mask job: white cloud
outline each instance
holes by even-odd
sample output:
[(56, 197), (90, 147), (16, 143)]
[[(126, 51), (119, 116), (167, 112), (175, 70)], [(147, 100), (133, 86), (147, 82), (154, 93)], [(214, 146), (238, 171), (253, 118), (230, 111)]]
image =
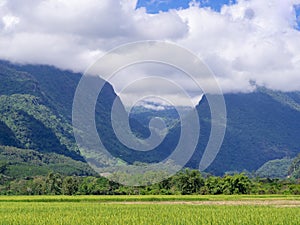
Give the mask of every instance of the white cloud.
[[(114, 47), (128, 42), (151, 39), (171, 41), (189, 49), (200, 57), (212, 70), (217, 76), (222, 88), (225, 92), (250, 91), (254, 88), (249, 84), (249, 80), (254, 80), (259, 84), (272, 88), (286, 91), (300, 90), (300, 32), (294, 29), (296, 25), (297, 20), (293, 5), (300, 4), (299, 0), (288, 1), (276, 0), (239, 0), (237, 4), (222, 7), (221, 12), (215, 12), (208, 8), (201, 8), (191, 3), (189, 8), (154, 14), (147, 14), (145, 8), (135, 9), (136, 0), (120, 0), (116, 1), (104, 0), (30, 0), (26, 1), (16, 0), (0, 0), (0, 58), (10, 60), (14, 62), (51, 64), (64, 69), (72, 69), (76, 71), (84, 71), (95, 59)], [(193, 92), (196, 88), (178, 74), (162, 69), (150, 67), (129, 69), (131, 77), (123, 75), (122, 81), (129, 83), (141, 75), (161, 72), (183, 85), (188, 91)], [(121, 88), (120, 80), (116, 79), (114, 83), (117, 90)], [(166, 89), (164, 94), (169, 96), (172, 91)], [(142, 88), (135, 92), (143, 91)]]
[(19, 22), (19, 18), (14, 16), (7, 15), (2, 18), (2, 22), (4, 26), (3, 28), (5, 31), (9, 31), (9, 30), (14, 28)]
[(247, 0), (240, 0), (238, 4), (223, 7), (220, 14), (206, 9), (190, 8), (179, 12), (182, 18), (187, 21), (190, 27), (190, 32), (187, 38), (178, 42), (198, 53), (206, 62), (219, 78), (219, 80), (224, 91), (248, 91), (253, 88), (249, 85), (249, 80), (256, 80), (258, 84), (266, 85), (271, 88), (287, 91), (292, 90), (300, 90), (300, 73), (297, 77), (300, 52), (297, 44), (300, 40), (300, 33), (294, 29), (296, 21), (296, 18), (292, 2), (276, 0), (263, 1), (257, 0), (245, 1)]

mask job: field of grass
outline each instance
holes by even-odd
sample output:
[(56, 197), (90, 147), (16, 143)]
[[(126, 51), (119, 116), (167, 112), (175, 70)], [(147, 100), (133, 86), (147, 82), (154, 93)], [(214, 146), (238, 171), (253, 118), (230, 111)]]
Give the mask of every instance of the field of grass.
[(300, 196), (281, 196), (274, 196), (32, 196), (0, 196), (0, 224), (71, 224), (135, 224), (139, 225), (148, 224), (247, 224), (300, 224)]

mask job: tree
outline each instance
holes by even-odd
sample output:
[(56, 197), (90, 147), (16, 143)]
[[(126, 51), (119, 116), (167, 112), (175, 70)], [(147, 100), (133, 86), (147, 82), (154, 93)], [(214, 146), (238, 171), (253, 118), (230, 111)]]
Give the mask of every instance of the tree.
[(76, 194), (79, 188), (78, 187), (78, 179), (76, 177), (72, 176), (68, 176), (64, 178), (62, 185), (62, 193), (65, 195), (72, 195)]
[(95, 185), (96, 181), (94, 181), (98, 178), (93, 177), (89, 177), (91, 176), (87, 177), (83, 178), (83, 179), (79, 186), (79, 193), (84, 195), (88, 195), (92, 194), (95, 187)]
[(60, 174), (51, 172), (52, 173), (49, 173), (46, 179), (45, 184), (45, 193), (47, 194), (60, 195), (62, 192), (62, 181), (63, 183), (62, 176)]
[(222, 194), (223, 190), (222, 189), (222, 178), (213, 176), (209, 176), (205, 181), (205, 187), (206, 185), (209, 191), (209, 194), (213, 194), (214, 195), (218, 194)]
[(45, 190), (44, 188), (45, 182), (45, 178), (43, 177), (36, 177), (33, 179), (32, 186), (32, 191), (34, 195), (40, 195), (44, 194)]
[(177, 174), (176, 176), (175, 174), (174, 181), (176, 186), (182, 194), (186, 195), (187, 194), (192, 194), (197, 193), (199, 192), (201, 187), (204, 185), (204, 181), (202, 177), (200, 172), (198, 170), (194, 170), (186, 169)]
[(245, 174), (241, 173), (242, 174), (236, 174), (232, 176), (227, 175), (223, 178), (223, 182), (222, 189), (223, 194), (246, 194), (250, 193), (251, 182), (250, 180)]

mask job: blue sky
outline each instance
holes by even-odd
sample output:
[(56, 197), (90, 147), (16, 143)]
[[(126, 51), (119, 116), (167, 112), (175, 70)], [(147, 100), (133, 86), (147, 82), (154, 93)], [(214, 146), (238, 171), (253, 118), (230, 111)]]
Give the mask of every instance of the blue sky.
[[(170, 0), (139, 0), (137, 4), (137, 8), (141, 7), (145, 7), (146, 8), (148, 13), (157, 13), (160, 11), (167, 11), (170, 9), (188, 8), (190, 0), (182, 0), (178, 1)], [(199, 0), (201, 8), (202, 7), (209, 7), (215, 11), (220, 11), (221, 7), (225, 4), (233, 4), (237, 1), (235, 0)]]
[[(193, 0), (179, 0), (181, 1), (175, 0), (138, 0), (136, 8), (145, 7), (148, 13), (154, 14), (160, 12), (158, 11), (162, 11), (166, 12), (170, 9), (180, 9), (180, 8), (184, 9), (189, 7), (189, 3)], [(200, 3), (200, 7), (209, 7), (213, 10), (219, 12), (224, 4), (228, 5), (237, 3), (237, 0), (198, 0), (196, 1)], [(300, 30), (300, 5), (296, 5), (298, 6), (294, 6), (298, 20), (297, 21), (298, 25), (295, 29)]]
[(300, 5), (296, 5), (298, 6), (294, 6), (296, 13), (298, 26), (297, 29), (300, 30)]

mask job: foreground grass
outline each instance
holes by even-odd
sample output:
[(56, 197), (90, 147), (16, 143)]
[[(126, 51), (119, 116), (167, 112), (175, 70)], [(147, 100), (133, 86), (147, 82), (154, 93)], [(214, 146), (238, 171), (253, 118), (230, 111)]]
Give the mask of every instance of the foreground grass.
[[(273, 205), (225, 205), (171, 204), (159, 204), (163, 201), (191, 201), (249, 201), (254, 201), (261, 200), (265, 201), (290, 200), (300, 200), (300, 196), (198, 196), (98, 196), (36, 196), (32, 197), (24, 196), (12, 197), (0, 196), (0, 224), (73, 224), (135, 224), (139, 225), (148, 224), (232, 224), (300, 224), (300, 206), (280, 207)], [(119, 204), (121, 200), (133, 203), (133, 204)], [(133, 202), (140, 202), (136, 204)]]
[(48, 196), (44, 195), (42, 196), (0, 196), (0, 203), (3, 202), (124, 202), (128, 201), (133, 202), (165, 201), (216, 201), (225, 200), (223, 201), (232, 200), (268, 200), (300, 200), (300, 195), (132, 195), (120, 196), (116, 195), (88, 196), (84, 195), (74, 196), (65, 196), (61, 195), (57, 196)]

